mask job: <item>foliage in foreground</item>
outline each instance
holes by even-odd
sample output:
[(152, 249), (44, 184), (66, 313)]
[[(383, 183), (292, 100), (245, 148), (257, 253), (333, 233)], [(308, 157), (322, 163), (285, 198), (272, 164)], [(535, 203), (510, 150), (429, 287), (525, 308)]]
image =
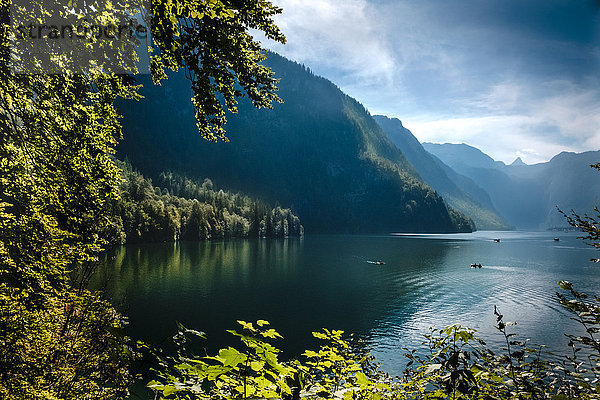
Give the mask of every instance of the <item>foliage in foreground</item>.
[(260, 320), (254, 324), (238, 320), (242, 329), (228, 332), (240, 338), (243, 345), (242, 351), (232, 347), (220, 350), (216, 356), (196, 358), (188, 355), (185, 349), (186, 335), (199, 333), (181, 327), (173, 341), (180, 347), (176, 357), (158, 357), (161, 368), (158, 372), (159, 378), (148, 383), (148, 387), (152, 388), (163, 399), (209, 399), (264, 398), (293, 399), (304, 398), (344, 398), (380, 396), (391, 393), (395, 383), (379, 370), (368, 353), (353, 345), (342, 337), (343, 331), (331, 331), (326, 329), (312, 334), (325, 343), (317, 352), (308, 350), (303, 354), (305, 361), (296, 360), (284, 363), (278, 359), (279, 349), (268, 343), (270, 339), (282, 338), (278, 332), (270, 328), (268, 321)]
[[(131, 347), (121, 331), (126, 320), (97, 294), (86, 291), (85, 287), (101, 253), (109, 243), (104, 235), (111, 226), (107, 204), (118, 197), (119, 171), (111, 159), (116, 143), (121, 137), (121, 126), (114, 102), (118, 99), (140, 99), (135, 79), (138, 41), (134, 36), (119, 43), (97, 40), (94, 35), (79, 41), (69, 53), (55, 40), (20, 41), (17, 47), (13, 24), (49, 23), (48, 19), (69, 21), (74, 26), (119, 26), (122, 20), (138, 14), (151, 21), (150, 62), (154, 84), (167, 77), (165, 71), (184, 69), (188, 73), (199, 134), (208, 139), (224, 139), (225, 110), (236, 111), (237, 98), (247, 96), (256, 107), (267, 107), (278, 99), (273, 71), (259, 64), (266, 56), (259, 42), (253, 40), (249, 29), (261, 30), (267, 37), (280, 42), (286, 41), (272, 19), (281, 9), (264, 0), (246, 0), (242, 2), (152, 0), (150, 10), (141, 10), (138, 2), (22, 2), (0, 0), (0, 191), (0, 399), (118, 399), (127, 396), (129, 360), (133, 357)], [(130, 71), (132, 75), (111, 73), (117, 71)]]
[(125, 397), (129, 386), (135, 380), (130, 371), (130, 364), (138, 356), (133, 345), (123, 332), (125, 318), (116, 312), (111, 305), (97, 294), (86, 291), (65, 291), (61, 296), (50, 299), (43, 309), (30, 309), (21, 302), (17, 302), (4, 292), (0, 292), (0, 309), (2, 313), (0, 344), (0, 375), (0, 399), (34, 399), (47, 400), (72, 398), (81, 399), (113, 399)]
[[(559, 212), (563, 214), (570, 226), (581, 232), (584, 234), (580, 238), (587, 242), (590, 245), (596, 248), (600, 248), (600, 209), (597, 207), (594, 208), (594, 215), (579, 215), (572, 210), (568, 213), (559, 209)], [(592, 164), (591, 167), (597, 170), (600, 170), (600, 163)], [(592, 261), (597, 261), (596, 259), (592, 259)]]
[(241, 349), (230, 347), (220, 350), (216, 356), (196, 357), (185, 351), (190, 335), (204, 337), (202, 333), (182, 327), (173, 339), (178, 349), (177, 356), (165, 357), (159, 352), (155, 353), (158, 359), (157, 378), (146, 385), (154, 390), (158, 399), (217, 399), (262, 398), (291, 400), (296, 399), (535, 399), (600, 399), (600, 342), (595, 336), (600, 330), (600, 297), (588, 298), (585, 294), (575, 291), (569, 282), (561, 281), (559, 285), (563, 292), (557, 294), (557, 300), (585, 328), (586, 336), (568, 335), (570, 352), (559, 361), (554, 361), (543, 346), (529, 346), (527, 341), (517, 340), (516, 335), (507, 329), (516, 323), (504, 321), (504, 316), (494, 309), (497, 320), (496, 330), (504, 337), (506, 346), (495, 352), (476, 336), (474, 330), (457, 325), (438, 330), (432, 329), (425, 337), (425, 352), (405, 349), (409, 361), (402, 377), (392, 377), (380, 370), (373, 357), (361, 344), (344, 339), (342, 331), (326, 330), (312, 334), (323, 342), (318, 351), (306, 350), (301, 359), (285, 362), (278, 360), (279, 350), (269, 342), (282, 337), (262, 319), (254, 324), (240, 321), (241, 329), (228, 331), (242, 341)]

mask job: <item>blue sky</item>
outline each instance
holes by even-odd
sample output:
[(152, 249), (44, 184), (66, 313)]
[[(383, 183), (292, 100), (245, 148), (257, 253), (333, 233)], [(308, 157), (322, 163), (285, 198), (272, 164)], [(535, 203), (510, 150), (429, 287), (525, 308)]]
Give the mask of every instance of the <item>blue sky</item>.
[(331, 80), (347, 93), (360, 101), (373, 113), (397, 117), (422, 141), (466, 143), (476, 146), (496, 159), (511, 163), (518, 155), (527, 163), (545, 162), (561, 151), (600, 150), (600, 0), (594, 0), (342, 0), (275, 0), (285, 11), (276, 21), (289, 39), (285, 46), (265, 41), (264, 45), (291, 59), (308, 65), (314, 72)]

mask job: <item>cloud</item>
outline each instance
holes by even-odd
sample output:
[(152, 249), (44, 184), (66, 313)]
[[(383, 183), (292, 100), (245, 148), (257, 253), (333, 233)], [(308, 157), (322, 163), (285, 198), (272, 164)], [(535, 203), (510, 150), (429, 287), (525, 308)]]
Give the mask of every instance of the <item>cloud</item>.
[(346, 0), (342, 2), (331, 0), (277, 0), (273, 1), (285, 11), (275, 20), (288, 39), (286, 46), (265, 42), (266, 46), (279, 53), (298, 62), (305, 63), (317, 73), (332, 78), (338, 85), (357, 86), (363, 85), (370, 86), (390, 85), (396, 65), (377, 22), (375, 11), (366, 0)]
[(576, 151), (577, 149), (569, 146), (559, 145), (547, 140), (544, 134), (538, 133), (539, 121), (531, 117), (523, 116), (486, 116), (484, 117), (466, 117), (424, 121), (414, 120), (407, 120), (404, 125), (412, 131), (419, 140), (423, 142), (428, 141), (440, 143), (466, 143), (481, 149), (493, 158), (509, 163), (519, 156), (528, 164), (546, 161), (561, 151)]
[(539, 107), (536, 107), (530, 112), (539, 119), (546, 118), (550, 124), (554, 125), (565, 139), (573, 142), (579, 147), (586, 149), (600, 149), (600, 90), (594, 89), (581, 89), (576, 87), (569, 82), (560, 82), (555, 84), (565, 88), (559, 94), (542, 99)]
[(573, 151), (578, 152), (600, 149), (600, 90), (575, 85), (567, 81), (548, 82), (538, 87), (528, 83), (518, 83), (511, 81), (492, 86), (489, 92), (474, 99), (471, 104), (474, 111), (472, 116), (460, 117), (441, 117), (433, 114), (417, 116), (405, 120), (407, 126), (420, 140), (425, 141), (458, 143), (465, 142), (483, 150), (495, 159), (510, 163), (518, 156), (528, 163), (533, 163), (546, 161), (561, 151)]

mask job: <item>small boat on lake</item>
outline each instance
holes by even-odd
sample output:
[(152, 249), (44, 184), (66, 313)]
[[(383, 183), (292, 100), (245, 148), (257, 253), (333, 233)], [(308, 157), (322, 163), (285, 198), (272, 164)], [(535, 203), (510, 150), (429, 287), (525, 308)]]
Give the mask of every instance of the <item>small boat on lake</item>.
[(498, 243), (500, 242), (500, 239), (498, 238), (496, 238), (492, 240), (495, 242)]
[(482, 264), (474, 263), (475, 264), (471, 264), (471, 268), (482, 268)]
[(558, 242), (560, 239), (558, 238), (554, 238), (554, 241)]

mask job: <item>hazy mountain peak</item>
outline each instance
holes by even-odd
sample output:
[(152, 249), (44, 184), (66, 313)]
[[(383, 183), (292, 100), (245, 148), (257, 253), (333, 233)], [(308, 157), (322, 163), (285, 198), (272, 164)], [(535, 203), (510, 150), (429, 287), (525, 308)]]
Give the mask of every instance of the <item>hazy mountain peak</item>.
[(519, 157), (506, 168), (503, 163), (496, 162), (496, 168), (488, 156), (482, 157), (480, 152), (467, 145), (433, 145), (425, 144), (426, 149), (435, 154), (458, 172), (469, 177), (489, 193), (495, 208), (512, 224), (521, 229), (541, 229), (566, 225), (565, 219), (555, 208), (566, 210), (573, 209), (580, 213), (593, 208), (598, 199), (600, 188), (600, 180), (596, 171), (588, 166), (600, 160), (600, 151), (590, 151), (582, 153), (562, 152), (553, 157), (549, 162), (527, 165)]
[(525, 166), (529, 164), (524, 163), (520, 156), (518, 157), (509, 165), (514, 166)]
[[(552, 158), (549, 162), (551, 162), (559, 160), (564, 160), (572, 158), (577, 156), (578, 153), (567, 151), (563, 151), (553, 157)], [(580, 153), (582, 154), (587, 153), (591, 153), (589, 150), (588, 152)]]
[(399, 125), (399, 127), (405, 128), (404, 127), (401, 120), (395, 117), (390, 117), (383, 115), (373, 115), (374, 118), (386, 121)]

